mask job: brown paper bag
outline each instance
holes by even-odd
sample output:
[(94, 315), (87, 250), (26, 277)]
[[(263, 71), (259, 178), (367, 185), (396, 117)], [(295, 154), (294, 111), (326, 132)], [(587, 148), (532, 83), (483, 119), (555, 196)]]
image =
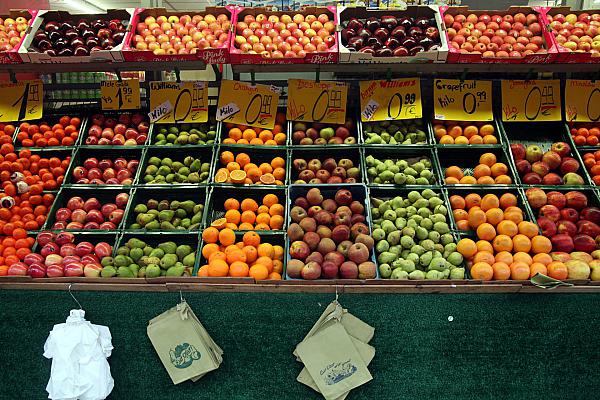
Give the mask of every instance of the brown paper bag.
[(363, 359), (358, 352), (350, 337), (341, 323), (335, 323), (301, 342), (296, 348), (297, 354), (301, 359), (322, 395), (328, 400), (334, 400), (351, 390), (373, 379)]
[(152, 319), (147, 328), (147, 334), (174, 384), (180, 383), (188, 379), (198, 379), (204, 374), (215, 369), (219, 366), (215, 358), (215, 354), (203, 337), (200, 331), (205, 329), (198, 322), (188, 305), (184, 302)]
[[(350, 337), (352, 342), (356, 348), (361, 357), (367, 366), (371, 363), (375, 355), (375, 348), (351, 336)], [(314, 390), (320, 393), (320, 392), (314, 381), (306, 368), (303, 368), (297, 378), (297, 381), (304, 384), (308, 386)], [(349, 391), (337, 398), (336, 400), (344, 400), (349, 393)]]

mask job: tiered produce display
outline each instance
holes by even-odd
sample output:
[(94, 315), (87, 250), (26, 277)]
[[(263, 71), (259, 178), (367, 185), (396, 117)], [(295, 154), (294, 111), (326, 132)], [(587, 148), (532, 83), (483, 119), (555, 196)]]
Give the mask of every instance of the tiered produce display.
[[(547, 108), (528, 120), (509, 118), (495, 90), (489, 118), (447, 118), (435, 108), (444, 102), (433, 98), (426, 79), (418, 97), (418, 115), (400, 115), (403, 106), (416, 113), (415, 96), (396, 94), (401, 106), (394, 118), (390, 99), (387, 118), (366, 117), (356, 84), (349, 83), (346, 109), (327, 96), (327, 111), (321, 119), (289, 111), (295, 99), (282, 97), (270, 115), (262, 97), (257, 119), (240, 123), (222, 115), (224, 107), (191, 107), (208, 112), (208, 121), (185, 117), (164, 124), (149, 108), (149, 92), (141, 109), (116, 110), (108, 106), (80, 111), (48, 109), (30, 121), (22, 115), (0, 126), (0, 232), (0, 275), (58, 278), (63, 277), (158, 279), (186, 277), (206, 282), (237, 278), (236, 282), (319, 280), (412, 280), (524, 281), (540, 273), (556, 279), (600, 280), (600, 228), (598, 184), (600, 180), (599, 128), (596, 123), (564, 116), (546, 123)], [(253, 64), (260, 74), (260, 64), (415, 63), (519, 63), (546, 64), (557, 62), (598, 62), (600, 13), (522, 6), (501, 11), (472, 11), (465, 7), (409, 6), (405, 11), (331, 7), (310, 7), (290, 13), (259, 8), (217, 7), (191, 13), (171, 13), (161, 9), (111, 10), (103, 15), (82, 17), (49, 11), (16, 14), (0, 19), (0, 54), (2, 63), (40, 63), (50, 59), (69, 68), (69, 63), (89, 64), (100, 58), (116, 68), (138, 60), (151, 64), (162, 61)], [(274, 82), (271, 91), (277, 91), (286, 83)], [(457, 86), (464, 85), (467, 67)], [(392, 71), (387, 67), (388, 82), (392, 82)], [(553, 95), (539, 90), (544, 100)]]

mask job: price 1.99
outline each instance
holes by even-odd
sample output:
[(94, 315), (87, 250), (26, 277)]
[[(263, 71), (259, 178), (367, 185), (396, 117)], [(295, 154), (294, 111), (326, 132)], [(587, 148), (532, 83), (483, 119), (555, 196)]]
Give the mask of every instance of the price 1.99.
[(43, 84), (41, 80), (34, 80), (30, 81), (23, 81), (16, 83), (0, 83), (0, 122), (11, 122), (38, 119), (42, 117), (43, 103)]

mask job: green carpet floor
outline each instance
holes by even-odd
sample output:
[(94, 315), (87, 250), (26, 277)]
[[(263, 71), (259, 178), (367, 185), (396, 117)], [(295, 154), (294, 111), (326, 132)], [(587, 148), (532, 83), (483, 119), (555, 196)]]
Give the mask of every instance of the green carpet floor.
[[(351, 393), (349, 399), (589, 399), (600, 398), (599, 369), (600, 295), (517, 295), (513, 294), (483, 295), (403, 295), (345, 294), (339, 301), (356, 315), (375, 327), (374, 345), (377, 353), (370, 367), (374, 380)], [(179, 294), (147, 293), (76, 292), (89, 320), (110, 327), (115, 349), (109, 360), (116, 386), (110, 398), (131, 400), (200, 399), (222, 400), (317, 399), (322, 397), (294, 380), (302, 367), (291, 354), (295, 346), (310, 328), (332, 296), (319, 294), (241, 294), (205, 293), (186, 294), (186, 298), (212, 336), (225, 352), (222, 367), (197, 382), (172, 385), (146, 335), (147, 321), (176, 303)], [(45, 399), (51, 362), (42, 357), (44, 342), (53, 325), (64, 321), (70, 309), (77, 308), (67, 292), (0, 291), (1, 372), (0, 399)]]

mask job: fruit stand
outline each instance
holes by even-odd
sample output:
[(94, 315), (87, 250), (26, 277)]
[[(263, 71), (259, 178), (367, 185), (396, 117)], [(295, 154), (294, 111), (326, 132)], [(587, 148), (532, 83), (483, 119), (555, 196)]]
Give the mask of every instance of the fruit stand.
[[(283, 368), (297, 336), (334, 296), (378, 330), (375, 382), (360, 388), (363, 398), (401, 397), (479, 398), (513, 385), (509, 398), (536, 397), (547, 386), (567, 379), (586, 393), (598, 390), (591, 375), (574, 366), (592, 364), (594, 315), (600, 283), (600, 136), (598, 88), (600, 13), (518, 6), (499, 11), (472, 11), (465, 7), (410, 6), (405, 10), (370, 10), (359, 7), (307, 7), (296, 13), (227, 5), (190, 13), (151, 9), (109, 10), (106, 15), (84, 17), (76, 25), (69, 13), (33, 10), (14, 14), (24, 35), (0, 49), (1, 92), (14, 97), (17, 89), (29, 94), (9, 107), (0, 99), (0, 111), (16, 117), (0, 122), (0, 295), (12, 338), (26, 334), (15, 318), (23, 303), (33, 323), (24, 328), (38, 336), (71, 305), (70, 291), (100, 320), (121, 332), (112, 337), (125, 350), (111, 361), (122, 366), (113, 397), (142, 396), (159, 399), (174, 395), (166, 374), (154, 376), (147, 366), (158, 362), (154, 354), (137, 354), (132, 337), (144, 336), (144, 324), (184, 293), (208, 325), (225, 327), (239, 336), (215, 335), (229, 353), (240, 356), (203, 380), (203, 397), (265, 398), (277, 386), (290, 398), (306, 398), (314, 394), (292, 383), (294, 376)], [(517, 366), (524, 358), (550, 357), (562, 374)], [(7, 386), (18, 388), (21, 370), (37, 368), (6, 354), (0, 361), (14, 370)], [(219, 383), (251, 363), (256, 371), (279, 370), (266, 377), (233, 377), (225, 395)], [(215, 81), (182, 81), (181, 74), (211, 68)], [(47, 370), (30, 378), (37, 381), (26, 397), (38, 398)], [(193, 384), (178, 385), (181, 399), (199, 395)], [(551, 395), (562, 399), (571, 393), (561, 384)], [(581, 332), (581, 337), (564, 341), (557, 332)], [(141, 389), (136, 374), (126, 374), (134, 368), (145, 376)], [(481, 373), (497, 362), (498, 375)], [(28, 348), (20, 359), (36, 360)], [(32, 104), (37, 87), (44, 93)], [(572, 358), (551, 358), (567, 352)]]

